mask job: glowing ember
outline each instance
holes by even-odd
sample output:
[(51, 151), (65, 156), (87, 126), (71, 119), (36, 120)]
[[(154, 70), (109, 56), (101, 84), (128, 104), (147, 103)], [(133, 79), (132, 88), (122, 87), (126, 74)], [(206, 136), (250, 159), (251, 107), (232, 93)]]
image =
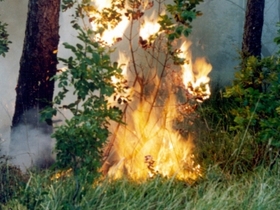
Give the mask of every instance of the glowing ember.
[(51, 177), (50, 179), (53, 181), (56, 180), (63, 178), (69, 177), (71, 176), (73, 172), (71, 168), (70, 169), (63, 171), (58, 172), (56, 173), (52, 176)]

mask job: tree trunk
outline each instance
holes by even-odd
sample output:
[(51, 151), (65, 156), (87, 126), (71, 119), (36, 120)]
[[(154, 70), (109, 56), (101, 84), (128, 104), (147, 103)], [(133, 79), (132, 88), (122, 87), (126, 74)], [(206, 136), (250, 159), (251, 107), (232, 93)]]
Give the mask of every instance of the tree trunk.
[[(264, 18), (264, 14), (265, 0), (247, 0), (247, 5), (246, 9), (244, 29), (242, 47), (242, 54), (241, 71), (246, 69), (247, 67), (247, 60), (250, 56), (254, 56), (260, 59), (261, 59), (261, 52), (262, 48), (261, 43), (262, 33)], [(262, 69), (259, 67), (260, 68), (256, 68), (253, 70), (253, 74), (252, 81), (246, 86), (248, 87), (246, 88), (251, 87), (258, 90), (262, 93), (262, 84), (258, 82), (256, 82), (260, 76), (260, 73)]]
[(33, 109), (40, 110), (51, 105), (54, 89), (54, 81), (49, 80), (56, 74), (57, 56), (57, 50), (59, 39), (59, 22), (60, 0), (29, 0), (28, 9), (28, 13), (23, 50), (20, 62), (20, 68), (18, 82), (16, 89), (16, 97), (15, 110), (12, 122), (12, 127), (16, 126), (23, 120), (22, 117), (25, 112)]
[(245, 19), (244, 32), (243, 36), (242, 49), (242, 54), (243, 58), (250, 57), (248, 56), (253, 56), (260, 57), (261, 55), (261, 41), (262, 33), (264, 18), (264, 14), (265, 0), (247, 0), (247, 5)]

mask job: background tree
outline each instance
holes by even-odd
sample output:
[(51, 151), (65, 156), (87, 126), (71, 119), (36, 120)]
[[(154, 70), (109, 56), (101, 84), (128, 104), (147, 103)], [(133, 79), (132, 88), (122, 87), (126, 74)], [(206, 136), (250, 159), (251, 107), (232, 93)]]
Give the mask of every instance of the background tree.
[[(260, 59), (261, 58), (262, 38), (262, 32), (264, 20), (264, 14), (265, 0), (247, 0), (244, 29), (242, 47), (242, 64), (241, 68), (246, 70), (247, 65), (247, 61), (250, 56), (254, 56)], [(253, 73), (253, 78), (249, 87), (253, 87), (255, 89), (262, 90), (262, 87), (260, 83), (254, 78), (259, 78), (259, 76), (261, 69), (257, 68), (256, 67)]]
[(16, 127), (22, 119), (23, 114), (30, 109), (38, 109), (40, 110), (50, 105), (53, 97), (54, 85), (54, 81), (49, 80), (56, 74), (57, 56), (57, 48), (59, 40), (59, 20), (60, 0), (29, 0), (28, 7), (28, 13), (25, 37), (22, 55), (20, 62), (20, 68), (18, 81), (16, 89), (16, 97), (15, 110), (12, 122), (12, 127)]
[(247, 0), (244, 29), (242, 47), (242, 54), (245, 58), (249, 56), (255, 56), (260, 57), (261, 55), (261, 41), (262, 33), (264, 18), (264, 14), (265, 0)]
[[(8, 39), (8, 35), (9, 36), (6, 30), (7, 24), (0, 21), (0, 56), (5, 56), (5, 53), (8, 52), (9, 49), (8, 44), (11, 43)], [(2, 1), (4, 0), (0, 0), (0, 2)]]

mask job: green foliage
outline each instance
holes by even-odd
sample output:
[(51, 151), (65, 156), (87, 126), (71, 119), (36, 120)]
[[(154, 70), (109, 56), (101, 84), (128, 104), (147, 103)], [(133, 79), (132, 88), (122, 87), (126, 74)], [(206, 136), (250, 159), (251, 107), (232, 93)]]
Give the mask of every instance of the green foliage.
[[(0, 56), (3, 55), (1, 56), (5, 57), (5, 53), (7, 53), (9, 49), (8, 45), (12, 42), (8, 40), (8, 38), (9, 34), (8, 34), (6, 29), (7, 25), (6, 23), (2, 23), (0, 20)], [(0, 0), (2, 1), (4, 0)]]
[[(280, 127), (280, 123), (278, 122), (279, 114), (280, 100), (280, 57), (274, 56), (259, 60), (254, 57), (249, 57), (246, 64), (246, 68), (239, 72), (237, 72), (233, 86), (226, 88), (225, 97), (232, 97), (237, 105), (236, 108), (232, 109), (232, 113), (235, 117), (234, 120), (235, 124), (230, 128), (233, 130), (249, 130), (255, 134), (259, 142), (267, 143), (271, 140), (271, 145), (278, 147), (280, 146), (279, 137)], [(253, 83), (261, 85), (262, 89), (256, 89), (252, 87)], [(254, 76), (254, 72), (259, 69), (262, 69), (257, 78)]]
[[(268, 160), (270, 164), (274, 164), (279, 154), (280, 142), (279, 136), (280, 132), (279, 112), (280, 108), (280, 59), (279, 54), (261, 59), (252, 56), (247, 58), (244, 60), (242, 69), (236, 73), (232, 87), (227, 87), (224, 96), (233, 100), (235, 107), (231, 109), (231, 113), (234, 117), (234, 121), (230, 128), (232, 131), (239, 132), (244, 132), (246, 134), (253, 135), (258, 144), (264, 151), (260, 152), (262, 157), (259, 162), (262, 162)], [(277, 43), (278, 38), (274, 39)]]
[[(71, 50), (74, 56), (67, 59), (59, 59), (67, 65), (67, 70), (55, 76), (58, 86), (61, 90), (54, 99), (54, 103), (61, 108), (69, 110), (72, 114), (73, 118), (65, 120), (65, 124), (56, 129), (52, 137), (56, 139), (57, 165), (62, 168), (73, 168), (75, 173), (77, 168), (83, 168), (89, 171), (95, 172), (100, 165), (101, 158), (100, 151), (109, 134), (108, 128), (109, 120), (112, 120), (120, 122), (121, 118), (121, 111), (115, 107), (109, 106), (107, 99), (115, 93), (116, 89), (120, 89), (117, 84), (112, 83), (112, 77), (121, 78), (121, 70), (118, 66), (118, 64), (112, 65), (110, 61), (110, 57), (105, 48), (101, 47), (98, 43), (90, 40), (90, 31), (84, 31), (78, 27), (78, 38), (82, 44), (79, 43), (74, 46), (67, 43), (64, 44), (65, 48)], [(66, 105), (62, 105), (62, 101), (66, 96), (70, 87), (74, 87), (74, 94), (76, 100)], [(57, 109), (52, 109), (43, 110), (42, 115), (45, 119), (57, 113)]]
[(217, 91), (212, 89), (212, 95), (210, 99), (206, 101), (198, 107), (198, 112), (201, 118), (196, 121), (203, 121), (195, 124), (198, 134), (195, 138), (197, 158), (203, 169), (214, 165), (220, 169), (225, 174), (234, 174), (239, 175), (254, 170), (256, 166), (256, 162), (260, 162), (262, 159), (262, 148), (259, 147), (253, 136), (243, 131), (231, 131), (230, 128), (235, 117), (231, 115), (231, 110), (237, 107), (233, 100), (223, 97), (224, 90)]
[(202, 13), (201, 12), (196, 10), (196, 5), (197, 5), (201, 2), (203, 2), (203, 0), (174, 0), (174, 3), (170, 4), (167, 4), (166, 7), (167, 14), (161, 15), (160, 14), (158, 22), (161, 26), (160, 31), (165, 33), (167, 36), (167, 40), (168, 40), (167, 44), (168, 50), (171, 55), (173, 55), (173, 59), (174, 59), (176, 64), (181, 64), (181, 62), (177, 62), (178, 58), (178, 56), (176, 56), (176, 52), (172, 50), (171, 43), (176, 39), (180, 38), (182, 35), (187, 38), (190, 34), (192, 30), (191, 22), (198, 16), (202, 15)]
[(166, 35), (167, 39), (167, 49), (169, 54), (171, 55), (175, 65), (181, 65), (185, 63), (185, 59), (179, 58), (180, 50), (176, 49), (173, 49), (172, 44), (174, 41), (182, 37), (182, 36), (186, 38), (189, 36), (192, 31), (191, 23), (197, 16), (201, 16), (202, 14), (201, 12), (196, 10), (196, 5), (197, 5), (204, 0), (196, 0), (192, 1), (184, 0), (175, 0), (174, 3), (166, 5), (166, 9), (167, 13), (159, 16), (158, 22), (160, 25), (160, 32), (162, 32)]

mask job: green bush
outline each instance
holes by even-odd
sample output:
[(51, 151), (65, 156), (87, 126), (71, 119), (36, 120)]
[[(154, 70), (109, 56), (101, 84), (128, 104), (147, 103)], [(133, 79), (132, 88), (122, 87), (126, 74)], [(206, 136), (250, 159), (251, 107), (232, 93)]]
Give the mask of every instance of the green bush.
[[(200, 161), (207, 165), (219, 165), (224, 172), (231, 173), (242, 173), (249, 170), (250, 171), (261, 164), (272, 167), (279, 160), (280, 146), (280, 123), (279, 119), (280, 111), (280, 52), (275, 55), (260, 59), (252, 56), (247, 58), (243, 58), (240, 70), (236, 72), (233, 84), (216, 94), (209, 100), (202, 104), (199, 110), (201, 116), (205, 123), (205, 129), (200, 131), (200, 139), (197, 144)], [(279, 45), (280, 36), (275, 38), (275, 42)]]
[[(114, 76), (120, 79), (121, 75), (121, 71), (117, 63), (111, 64), (109, 55), (104, 47), (100, 46), (98, 42), (93, 42), (90, 38), (90, 31), (85, 31), (76, 25), (77, 29), (79, 33), (78, 37), (82, 44), (76, 44), (76, 47), (65, 42), (64, 46), (72, 51), (75, 56), (67, 59), (59, 59), (67, 65), (67, 70), (60, 73), (55, 78), (61, 91), (57, 95), (54, 99), (54, 105), (58, 105), (57, 109), (53, 108), (42, 111), (42, 118), (45, 119), (49, 118), (56, 114), (59, 108), (68, 109), (72, 113), (73, 117), (66, 120), (64, 125), (62, 125), (56, 129), (52, 137), (56, 139), (56, 146), (57, 160), (56, 165), (61, 168), (72, 168), (76, 173), (76, 169), (81, 168), (94, 172), (100, 165), (101, 158), (100, 153), (101, 149), (109, 134), (108, 128), (109, 120), (112, 120), (120, 122), (121, 118), (121, 111), (116, 107), (109, 106), (107, 98), (115, 94), (118, 84), (114, 84), (111, 78)], [(60, 105), (71, 87), (74, 87), (74, 95), (77, 99), (70, 104)]]
[[(267, 163), (271, 166), (273, 165), (279, 156), (280, 144), (279, 133), (280, 135), (280, 123), (279, 119), (280, 113), (280, 55), (278, 52), (276, 55), (260, 59), (252, 56), (245, 59), (244, 60), (241, 70), (237, 72), (232, 86), (226, 88), (224, 96), (233, 100), (234, 106), (230, 111), (230, 112), (234, 118), (234, 122), (230, 125), (230, 130), (236, 132), (243, 132), (244, 136), (249, 135), (258, 143), (259, 152), (253, 151), (256, 155), (255, 160), (257, 160), (257, 164)], [(278, 43), (276, 37), (275, 41)]]

